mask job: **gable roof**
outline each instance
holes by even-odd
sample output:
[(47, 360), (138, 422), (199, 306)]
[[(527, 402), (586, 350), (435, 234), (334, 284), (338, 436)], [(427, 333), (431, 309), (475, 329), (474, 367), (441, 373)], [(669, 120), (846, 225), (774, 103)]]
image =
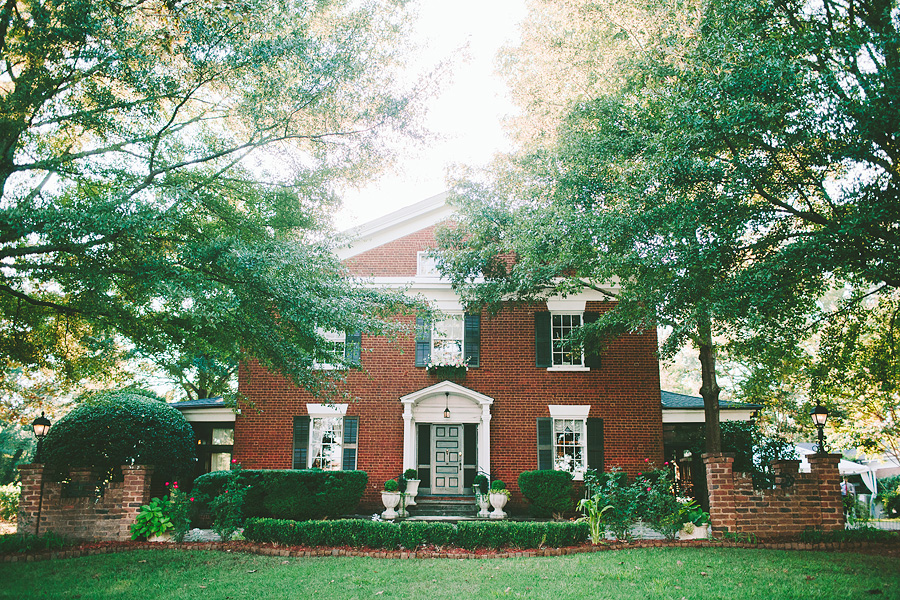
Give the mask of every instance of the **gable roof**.
[(222, 397), (212, 397), (214, 398), (194, 399), (171, 403), (170, 406), (180, 410), (198, 408), (221, 408), (225, 407), (224, 400)]
[(339, 248), (336, 253), (340, 259), (344, 260), (426, 228), (435, 225), (452, 217), (455, 211), (447, 202), (449, 192), (444, 192), (398, 210), (376, 219), (345, 231), (341, 235), (348, 242)]

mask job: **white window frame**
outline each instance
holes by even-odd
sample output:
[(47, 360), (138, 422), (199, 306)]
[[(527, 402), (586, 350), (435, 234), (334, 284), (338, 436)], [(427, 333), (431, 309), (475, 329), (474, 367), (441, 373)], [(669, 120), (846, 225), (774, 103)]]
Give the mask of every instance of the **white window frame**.
[[(317, 468), (328, 471), (338, 471), (343, 470), (344, 426), (344, 418), (348, 405), (344, 404), (327, 405), (317, 404), (307, 404), (307, 409), (310, 419), (306, 469)], [(318, 457), (324, 457), (323, 447), (324, 441), (324, 436), (321, 432), (322, 428), (330, 425), (333, 432), (335, 431), (334, 424), (339, 424), (335, 435), (336, 441), (328, 442), (330, 449), (329, 463), (324, 467), (320, 465), (314, 465)], [(317, 425), (320, 433), (316, 431)]]
[[(458, 355), (461, 363), (465, 358), (465, 313), (461, 311), (455, 311), (451, 312), (443, 312), (445, 318), (432, 323), (431, 338), (431, 362), (434, 363), (440, 358), (445, 357), (447, 353), (442, 345), (440, 350), (438, 344), (459, 341), (459, 346)], [(454, 321), (454, 327), (458, 327), (459, 338), (453, 337), (442, 337), (439, 331), (439, 327), (451, 321)]]
[(330, 362), (314, 362), (313, 368), (319, 370), (336, 370), (346, 368), (342, 363), (346, 350), (346, 332), (339, 332), (322, 330), (318, 330), (319, 335), (323, 337), (329, 345), (327, 353), (330, 354), (340, 343), (341, 351), (341, 361), (336, 363)]
[(427, 250), (422, 251), (417, 251), (417, 277), (439, 278), (442, 277), (436, 265), (436, 259), (431, 255), (431, 251)]
[[(589, 367), (585, 366), (585, 353), (583, 347), (580, 350), (580, 362), (571, 364), (557, 363), (557, 357), (558, 353), (555, 346), (555, 340), (554, 331), (557, 327), (554, 322), (555, 317), (567, 317), (577, 316), (579, 320), (579, 326), (583, 326), (584, 322), (584, 311), (576, 310), (557, 310), (550, 312), (550, 333), (551, 355), (551, 366), (546, 369), (549, 371), (590, 371)], [(575, 328), (570, 326), (568, 332)]]
[[(591, 405), (548, 405), (551, 418), (553, 469), (571, 472), (575, 481), (582, 481), (587, 467), (587, 420)], [(560, 439), (557, 432), (558, 423), (563, 426), (568, 423), (579, 424), (581, 431), (577, 433), (577, 426), (572, 427), (573, 435), (578, 435), (577, 444), (572, 445), (559, 443)], [(563, 455), (569, 455), (565, 448), (573, 448), (572, 457), (572, 468), (560, 468), (564, 465), (558, 456), (560, 447)], [(580, 450), (581, 466), (575, 464), (576, 448)]]

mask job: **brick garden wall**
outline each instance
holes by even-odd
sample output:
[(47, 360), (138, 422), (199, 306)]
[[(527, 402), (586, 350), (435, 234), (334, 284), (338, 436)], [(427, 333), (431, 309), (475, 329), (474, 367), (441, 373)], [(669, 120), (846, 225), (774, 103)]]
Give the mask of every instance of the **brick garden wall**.
[[(63, 484), (47, 480), (43, 482), (43, 498), (41, 502), (42, 480), (44, 476), (44, 465), (40, 464), (20, 465), (21, 489), (17, 533), (43, 534), (49, 531), (77, 539), (122, 541), (130, 539), (130, 528), (142, 506), (150, 502), (150, 481), (153, 467), (125, 465), (121, 467), (125, 481), (109, 483), (102, 496), (64, 497)], [(96, 479), (90, 471), (72, 471), (69, 478), (76, 486), (80, 483), (88, 484)]]
[(807, 529), (836, 530), (844, 528), (844, 521), (838, 467), (840, 455), (808, 456), (812, 473), (798, 473), (800, 461), (789, 460), (772, 463), (777, 477), (775, 489), (755, 490), (749, 474), (733, 472), (733, 454), (706, 454), (703, 458), (706, 465), (710, 507), (710, 519), (716, 531), (752, 534), (762, 538), (796, 535)]

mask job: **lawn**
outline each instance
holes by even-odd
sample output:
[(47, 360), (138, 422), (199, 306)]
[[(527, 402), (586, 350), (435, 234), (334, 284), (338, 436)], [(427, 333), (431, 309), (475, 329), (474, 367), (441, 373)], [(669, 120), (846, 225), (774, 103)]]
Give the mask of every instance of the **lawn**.
[(167, 550), (130, 552), (34, 563), (0, 565), (0, 598), (31, 599), (213, 599), (217, 600), (311, 598), (317, 600), (470, 598), (550, 598), (554, 600), (594, 598), (613, 599), (750, 599), (754, 600), (860, 598), (865, 597), (900, 598), (900, 558), (842, 553), (772, 551), (747, 549), (697, 549), (657, 548), (545, 558), (470, 560), (396, 560), (365, 558), (280, 558), (228, 552)]

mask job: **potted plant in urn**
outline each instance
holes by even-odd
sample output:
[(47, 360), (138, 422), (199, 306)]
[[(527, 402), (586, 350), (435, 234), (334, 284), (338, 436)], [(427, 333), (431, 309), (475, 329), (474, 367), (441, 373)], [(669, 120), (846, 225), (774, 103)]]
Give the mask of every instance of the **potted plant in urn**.
[(131, 528), (131, 539), (136, 540), (142, 536), (151, 542), (166, 542), (171, 540), (174, 524), (171, 520), (169, 513), (169, 503), (167, 498), (152, 498), (149, 504), (142, 506)]
[(475, 502), (479, 509), (477, 516), (483, 518), (489, 517), (489, 512), (490, 506), (488, 478), (483, 474), (479, 474), (474, 478), (473, 485), (473, 492), (475, 495)]
[(399, 516), (396, 508), (400, 502), (401, 493), (399, 490), (399, 484), (397, 480), (392, 479), (385, 482), (384, 489), (381, 493), (383, 502), (385, 509), (382, 514), (382, 518), (391, 520), (395, 519)]
[(684, 505), (681, 511), (682, 527), (677, 536), (680, 540), (703, 539), (707, 539), (709, 535), (710, 518), (709, 513), (705, 512), (695, 501), (691, 500)]
[(508, 515), (502, 510), (507, 503), (511, 493), (507, 490), (504, 482), (500, 480), (496, 480), (491, 483), (489, 495), (490, 503), (494, 509), (489, 515), (491, 519), (502, 519)]
[(406, 491), (407, 497), (406, 504), (409, 506), (415, 506), (416, 504), (415, 499), (417, 495), (420, 482), (417, 473), (417, 469), (410, 468), (405, 470), (403, 475), (406, 480)]

